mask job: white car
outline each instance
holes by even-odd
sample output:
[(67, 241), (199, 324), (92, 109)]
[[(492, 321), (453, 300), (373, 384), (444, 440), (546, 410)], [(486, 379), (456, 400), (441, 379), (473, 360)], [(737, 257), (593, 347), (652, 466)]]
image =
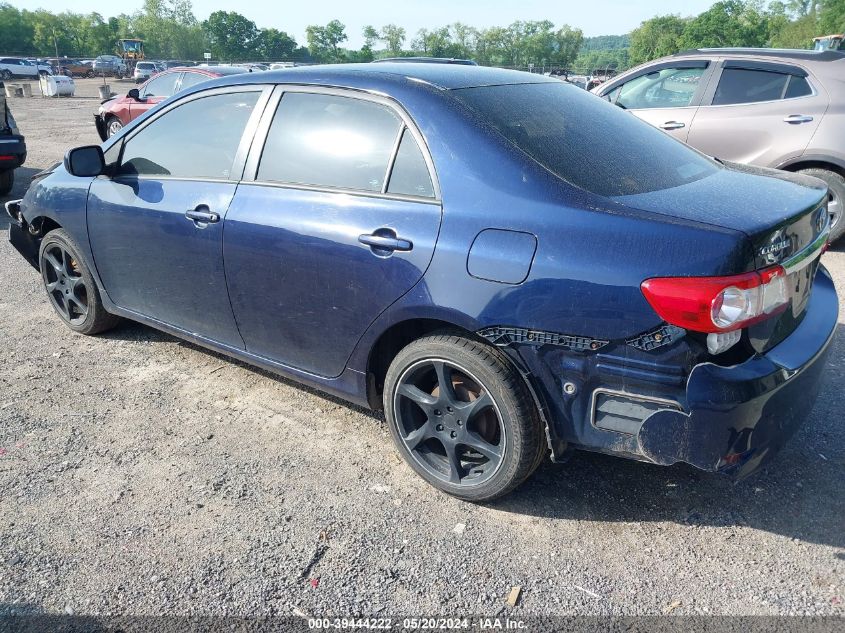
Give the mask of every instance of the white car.
[(155, 74), (159, 72), (159, 70), (155, 63), (152, 62), (138, 61), (135, 66), (133, 77), (136, 83), (141, 83), (145, 81)]
[(26, 59), (6, 57), (0, 59), (0, 79), (7, 80), (15, 78), (38, 79), (40, 74), (53, 74), (47, 64), (37, 64)]

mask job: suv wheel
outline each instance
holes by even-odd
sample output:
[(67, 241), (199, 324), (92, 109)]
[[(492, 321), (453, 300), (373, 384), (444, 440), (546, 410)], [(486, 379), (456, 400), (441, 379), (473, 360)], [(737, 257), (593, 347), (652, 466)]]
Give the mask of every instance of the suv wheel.
[(462, 499), (478, 502), (488, 501), (507, 494), (532, 474), (546, 453), (546, 441), (541, 422), (523, 380), (496, 348), (454, 333), (442, 332), (423, 337), (411, 343), (396, 356), (387, 373), (384, 394), (385, 413), (392, 437), (401, 455), (420, 476), (436, 488)]
[(831, 225), (830, 242), (832, 243), (839, 239), (845, 232), (845, 220), (843, 220), (843, 205), (845, 205), (845, 178), (839, 173), (825, 169), (818, 168), (802, 169), (800, 173), (818, 178), (826, 182), (829, 187), (829, 191), (828, 210), (831, 217)]
[(0, 196), (4, 196), (8, 194), (12, 189), (14, 184), (14, 170), (9, 170), (0, 172)]

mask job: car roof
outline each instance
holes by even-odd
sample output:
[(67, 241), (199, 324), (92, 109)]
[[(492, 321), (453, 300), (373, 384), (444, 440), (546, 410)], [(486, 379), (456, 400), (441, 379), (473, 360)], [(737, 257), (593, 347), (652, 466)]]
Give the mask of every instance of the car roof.
[(541, 75), (518, 71), (469, 65), (418, 63), (385, 63), (341, 64), (298, 67), (243, 75), (223, 81), (221, 85), (259, 81), (263, 83), (331, 85), (349, 87), (357, 87), (363, 83), (384, 85), (408, 81), (425, 84), (441, 90), (500, 85), (543, 83), (559, 83), (559, 80)]
[(838, 51), (818, 51), (799, 49), (744, 48), (701, 48), (682, 51), (671, 57), (682, 57), (706, 55), (715, 56), (727, 55), (734, 56), (761, 57), (768, 57), (781, 59), (820, 62), (833, 62), (845, 59), (845, 53)]
[(419, 63), (442, 64), (473, 65), (477, 65), (476, 61), (465, 59), (451, 58), (421, 57), (394, 57), (375, 60), (370, 63)]

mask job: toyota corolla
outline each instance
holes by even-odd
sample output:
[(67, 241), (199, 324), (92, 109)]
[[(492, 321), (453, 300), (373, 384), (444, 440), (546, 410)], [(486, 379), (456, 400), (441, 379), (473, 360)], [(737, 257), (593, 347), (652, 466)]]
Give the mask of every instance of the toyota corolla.
[(35, 178), (23, 200), (8, 203), (11, 242), (40, 272), (47, 299), (64, 325), (81, 334), (104, 332), (126, 317), (375, 409), (383, 409), (397, 449), (413, 470), (438, 489), (479, 502), (505, 494), (525, 480), (547, 455), (560, 462), (578, 448), (665, 465), (682, 462), (742, 477), (766, 462), (806, 418), (816, 397), (837, 320), (838, 303), (831, 277), (819, 262), (830, 234), (826, 185), (813, 178), (716, 162), (589, 93), (554, 79), (512, 71), (464, 66), (389, 63), (296, 69), (226, 77), (182, 92), (137, 119), (104, 144), (70, 150), (62, 163)]

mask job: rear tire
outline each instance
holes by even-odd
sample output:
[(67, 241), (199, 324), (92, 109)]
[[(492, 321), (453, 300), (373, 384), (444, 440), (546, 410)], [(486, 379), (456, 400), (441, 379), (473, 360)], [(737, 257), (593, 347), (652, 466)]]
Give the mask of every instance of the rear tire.
[(802, 169), (799, 173), (818, 178), (824, 181), (828, 184), (830, 192), (829, 196), (828, 207), (831, 217), (831, 225), (830, 242), (833, 243), (845, 234), (845, 220), (843, 220), (843, 205), (845, 205), (845, 178), (840, 174), (830, 170), (819, 168)]
[(0, 196), (4, 196), (10, 193), (14, 185), (14, 170), (7, 170), (9, 171), (0, 172)]
[(529, 392), (521, 377), (496, 348), (452, 332), (440, 332), (415, 340), (398, 353), (387, 373), (384, 392), (385, 415), (395, 444), (400, 454), (417, 473), (431, 485), (448, 494), (471, 502), (486, 502), (507, 494), (528, 478), (538, 466), (546, 452), (546, 440), (542, 425)]
[(39, 261), (43, 283), (52, 307), (65, 325), (75, 332), (87, 335), (97, 334), (113, 328), (119, 323), (120, 318), (107, 312), (103, 304), (96, 284), (91, 273), (80, 255), (81, 251), (72, 238), (62, 229), (57, 229), (48, 233), (42, 240), (39, 252)]

